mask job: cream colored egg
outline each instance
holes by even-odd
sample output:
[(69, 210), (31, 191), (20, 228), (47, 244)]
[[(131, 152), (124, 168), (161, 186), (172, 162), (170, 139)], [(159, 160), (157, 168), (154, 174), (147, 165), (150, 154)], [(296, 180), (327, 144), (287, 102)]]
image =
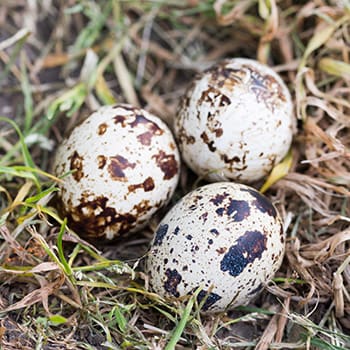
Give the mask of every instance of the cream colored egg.
[(273, 276), (282, 262), (285, 246), (285, 239), (281, 220), (276, 209), (267, 198), (254, 189), (245, 185), (226, 182), (217, 182), (196, 189), (185, 196), (171, 209), (158, 226), (145, 263), (146, 271), (150, 277), (150, 283), (154, 291), (163, 296), (173, 298), (190, 295), (199, 288), (198, 302), (202, 304), (202, 311), (223, 311), (249, 302)]
[(168, 202), (174, 191), (178, 181), (180, 164), (178, 151), (173, 137), (168, 127), (157, 117), (141, 109), (124, 104), (112, 106), (105, 106), (93, 113), (82, 123), (74, 128), (69, 137), (62, 142), (57, 151), (53, 167), (55, 176), (64, 177), (59, 192), (60, 206), (64, 214), (68, 217), (70, 225), (81, 235), (93, 238), (104, 238), (111, 239), (128, 232), (133, 232), (145, 226), (156, 210)]
[(292, 103), (290, 94), (286, 86), (278, 74), (269, 67), (250, 59), (234, 58), (217, 64), (197, 76), (189, 87), (181, 102), (175, 124), (175, 130), (181, 154), (184, 160), (193, 171), (211, 181), (237, 180), (241, 182), (249, 183), (260, 179), (267, 175), (271, 170), (286, 154), (291, 144), (293, 134), (294, 120)]

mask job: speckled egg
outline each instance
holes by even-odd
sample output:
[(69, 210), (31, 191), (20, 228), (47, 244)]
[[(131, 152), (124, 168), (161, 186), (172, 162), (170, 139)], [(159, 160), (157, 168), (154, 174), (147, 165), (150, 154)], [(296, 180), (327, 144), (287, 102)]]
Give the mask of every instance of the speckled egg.
[(158, 226), (145, 263), (146, 270), (150, 277), (150, 283), (154, 291), (165, 297), (176, 298), (193, 294), (199, 287), (198, 302), (202, 304), (202, 310), (214, 312), (224, 310), (247, 303), (255, 296), (272, 277), (281, 264), (284, 252), (284, 234), (281, 220), (276, 209), (267, 198), (254, 189), (245, 185), (226, 182), (217, 182), (196, 189), (185, 196), (171, 209)]
[(112, 239), (124, 233), (133, 232), (145, 226), (152, 215), (159, 208), (168, 202), (174, 191), (178, 181), (179, 173), (179, 154), (173, 137), (167, 126), (157, 117), (144, 110), (124, 104), (102, 107), (73, 129), (69, 137), (62, 142), (57, 151), (53, 167), (54, 174), (59, 177), (64, 176), (60, 188), (59, 200), (61, 209), (68, 218), (70, 224), (78, 234), (92, 238), (103, 238)]
[(175, 123), (175, 132), (183, 159), (194, 172), (212, 182), (219, 181), (236, 180), (240, 182), (249, 183), (260, 179), (267, 175), (271, 170), (286, 154), (291, 144), (294, 125), (293, 107), (290, 94), (286, 86), (278, 74), (269, 67), (250, 59), (234, 58), (215, 65), (197, 76), (189, 87), (180, 104)]

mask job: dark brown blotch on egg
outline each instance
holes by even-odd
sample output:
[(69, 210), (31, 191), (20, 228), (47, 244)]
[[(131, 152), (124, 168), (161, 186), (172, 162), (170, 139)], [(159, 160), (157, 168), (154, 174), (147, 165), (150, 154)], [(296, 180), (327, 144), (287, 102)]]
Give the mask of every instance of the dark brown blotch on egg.
[(103, 169), (106, 164), (107, 160), (107, 157), (103, 155), (99, 155), (97, 158), (98, 166), (99, 169)]
[(178, 292), (177, 288), (180, 283), (182, 279), (182, 277), (180, 273), (175, 269), (171, 270), (173, 269), (168, 268), (165, 272), (167, 279), (164, 284), (164, 289), (169, 293), (175, 297), (179, 297), (180, 293)]
[(100, 135), (100, 136), (104, 134), (106, 132), (108, 125), (105, 123), (101, 123), (98, 127), (98, 135)]
[(136, 163), (129, 162), (127, 159), (120, 155), (116, 155), (109, 158), (110, 162), (108, 169), (110, 175), (113, 180), (122, 181), (127, 181), (125, 174), (123, 170), (127, 169), (128, 168), (134, 169), (136, 165)]
[(75, 152), (67, 159), (70, 159), (70, 170), (73, 171), (72, 175), (74, 179), (78, 182), (84, 177), (83, 166), (84, 159), (83, 157), (79, 155), (77, 151), (73, 151)]
[(206, 132), (203, 132), (200, 136), (203, 141), (207, 146), (208, 148), (211, 152), (215, 152), (216, 151), (216, 147), (214, 145), (215, 141), (211, 140), (209, 140), (209, 138)]
[(172, 178), (177, 175), (178, 171), (178, 163), (175, 158), (175, 154), (166, 154), (164, 151), (160, 150), (158, 154), (152, 156), (152, 158), (156, 160), (156, 163), (163, 173), (164, 174), (163, 179), (168, 180)]
[(129, 185), (128, 188), (129, 192), (135, 192), (135, 190), (140, 188), (144, 190), (146, 192), (152, 191), (155, 187), (155, 185), (152, 177), (147, 177), (144, 182), (140, 183), (141, 184), (137, 184)]
[(67, 216), (71, 226), (75, 231), (84, 236), (96, 238), (100, 237), (104, 237), (105, 233), (107, 227), (115, 227), (119, 234), (124, 234), (134, 227), (137, 220), (135, 216), (129, 213), (117, 213), (115, 208), (108, 206), (109, 199), (103, 196), (99, 196), (93, 199), (87, 199), (88, 193), (80, 198), (80, 204), (77, 206), (72, 208), (68, 208)]
[(184, 127), (180, 127), (177, 133), (177, 139), (180, 140), (181, 143), (190, 144), (194, 144), (196, 140), (194, 136), (190, 135), (188, 132)]

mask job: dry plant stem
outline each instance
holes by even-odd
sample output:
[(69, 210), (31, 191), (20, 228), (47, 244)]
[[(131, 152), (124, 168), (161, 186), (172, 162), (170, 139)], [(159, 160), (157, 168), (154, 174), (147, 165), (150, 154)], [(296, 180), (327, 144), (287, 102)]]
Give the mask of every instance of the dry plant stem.
[(286, 297), (282, 306), (281, 312), (280, 312), (277, 324), (277, 330), (275, 335), (275, 339), (276, 343), (281, 343), (283, 340), (285, 329), (287, 325), (288, 319), (288, 315), (290, 311), (290, 297)]
[(266, 327), (264, 332), (260, 340), (257, 344), (255, 348), (257, 350), (267, 350), (270, 346), (274, 338), (278, 328), (277, 329), (278, 323), (278, 318), (279, 316), (277, 314), (273, 316), (269, 322), (268, 326)]
[(348, 290), (345, 288), (344, 284), (344, 280), (341, 274), (345, 272), (345, 270), (349, 270), (350, 262), (350, 250), (348, 250), (347, 255), (347, 257), (334, 274), (333, 286), (334, 294), (335, 310), (337, 318), (338, 317), (343, 317), (345, 313), (344, 310), (344, 300), (345, 298), (348, 303), (350, 300), (350, 296)]
[(130, 104), (135, 106), (138, 107), (140, 106), (136, 93), (134, 89), (132, 80), (130, 74), (124, 61), (120, 53), (119, 53), (115, 55), (113, 62), (116, 75), (120, 84), (125, 95), (126, 101)]

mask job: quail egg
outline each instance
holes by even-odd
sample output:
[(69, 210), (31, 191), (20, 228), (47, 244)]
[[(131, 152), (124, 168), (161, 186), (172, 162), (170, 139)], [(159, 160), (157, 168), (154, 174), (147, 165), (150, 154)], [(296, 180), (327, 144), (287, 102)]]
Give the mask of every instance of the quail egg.
[(213, 66), (197, 76), (189, 87), (181, 101), (175, 122), (175, 134), (177, 138), (180, 151), (185, 162), (194, 172), (212, 182), (234, 180), (245, 183), (249, 183), (259, 180), (268, 174), (272, 169), (286, 154), (291, 144), (293, 134), (294, 120), (292, 102), (288, 89), (278, 74), (270, 68), (252, 59), (235, 58), (224, 61)]
[(74, 128), (69, 137), (64, 140), (57, 151), (53, 166), (53, 173), (64, 180), (60, 183), (59, 206), (68, 219), (70, 224), (80, 235), (95, 239), (100, 238), (109, 240), (128, 232), (133, 232), (145, 226), (156, 210), (167, 203), (172, 195), (178, 182), (180, 163), (179, 155), (175, 141), (169, 128), (157, 117), (142, 109), (125, 104), (110, 106), (105, 106), (93, 113), (79, 125)]
[(277, 210), (269, 200), (254, 189), (245, 185), (227, 182), (217, 182), (196, 189), (185, 196), (172, 208), (160, 223), (157, 229), (145, 262), (145, 268), (150, 277), (150, 283), (154, 291), (163, 297), (176, 298), (192, 294), (199, 288), (198, 301), (202, 306), (202, 311), (211, 312), (223, 311), (249, 302), (272, 277), (281, 264), (284, 253), (285, 240), (282, 223)]

